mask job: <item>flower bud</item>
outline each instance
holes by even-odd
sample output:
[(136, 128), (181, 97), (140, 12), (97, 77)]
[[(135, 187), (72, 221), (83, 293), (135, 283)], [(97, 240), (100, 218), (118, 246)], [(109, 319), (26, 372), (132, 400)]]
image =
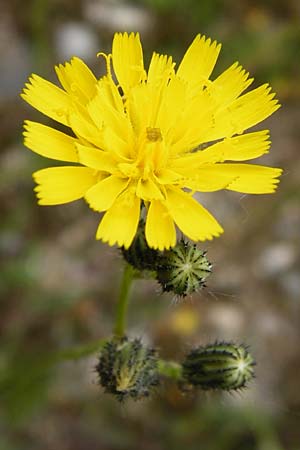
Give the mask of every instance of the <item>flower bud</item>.
[(105, 391), (114, 395), (121, 401), (129, 397), (137, 400), (148, 396), (152, 388), (158, 384), (157, 355), (154, 349), (143, 346), (139, 339), (129, 340), (125, 337), (120, 339), (115, 338), (107, 342), (101, 352), (98, 363), (96, 367), (99, 377), (99, 383), (104, 387)]
[(138, 229), (134, 239), (131, 245), (128, 249), (122, 248), (122, 253), (125, 260), (136, 269), (140, 271), (148, 270), (149, 271), (156, 271), (156, 266), (157, 260), (159, 253), (158, 251), (149, 247), (146, 240), (145, 235), (145, 223), (142, 218), (139, 223)]
[(200, 251), (195, 244), (192, 244), (183, 240), (182, 240), (176, 244), (176, 246), (166, 251), (160, 256), (157, 267), (157, 279), (165, 292), (173, 291), (176, 295), (185, 296), (197, 291), (205, 286), (205, 281), (211, 272), (211, 264), (207, 259), (204, 252)]
[(254, 369), (255, 361), (244, 345), (238, 345), (231, 343), (227, 343), (223, 342), (203, 347), (199, 347), (190, 352), (187, 356), (183, 364), (183, 379), (187, 383), (205, 390), (213, 389), (234, 390), (244, 388), (248, 382), (254, 377)]

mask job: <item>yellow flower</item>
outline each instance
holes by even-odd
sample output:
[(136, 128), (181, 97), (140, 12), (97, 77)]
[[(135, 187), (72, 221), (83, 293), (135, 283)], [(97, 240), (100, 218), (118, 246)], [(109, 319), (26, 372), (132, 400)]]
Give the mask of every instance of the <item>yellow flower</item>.
[(70, 135), (33, 121), (25, 121), (25, 145), (34, 152), (49, 158), (74, 163), (68, 166), (47, 168), (35, 172), (33, 176), (37, 184), (36, 189), (39, 205), (52, 205), (65, 203), (84, 198), (94, 211), (105, 212), (95, 236), (110, 244), (129, 247), (135, 235), (140, 218), (141, 204), (145, 205), (147, 211), (145, 233), (149, 246), (160, 250), (174, 246), (176, 242), (176, 226), (193, 241), (210, 239), (221, 234), (223, 229), (212, 215), (192, 197), (194, 192), (208, 192), (226, 189), (245, 193), (262, 194), (275, 192), (281, 169), (239, 162), (256, 158), (268, 152), (270, 145), (268, 130), (242, 133), (266, 118), (280, 107), (267, 83), (243, 94), (253, 81), (237, 62), (232, 65), (214, 80), (210, 79), (221, 45), (198, 35), (189, 47), (177, 69), (171, 57), (154, 53), (147, 72), (144, 67), (142, 48), (138, 34), (118, 33), (114, 36), (111, 55), (99, 54), (106, 59), (107, 74), (98, 80), (81, 60), (75, 57), (68, 63), (55, 67), (62, 89), (36, 75), (32, 75), (22, 94), (23, 99), (36, 109), (73, 130)]

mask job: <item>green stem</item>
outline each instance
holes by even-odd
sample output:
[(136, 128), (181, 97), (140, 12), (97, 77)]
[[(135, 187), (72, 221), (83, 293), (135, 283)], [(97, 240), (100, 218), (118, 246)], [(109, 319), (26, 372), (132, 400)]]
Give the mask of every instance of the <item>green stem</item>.
[(74, 361), (88, 356), (94, 353), (99, 353), (102, 348), (106, 343), (108, 339), (102, 338), (104, 339), (100, 339), (93, 341), (88, 344), (81, 346), (74, 347), (67, 349), (62, 350), (54, 354), (54, 359), (58, 363), (62, 361)]
[(173, 361), (167, 361), (160, 359), (158, 362), (158, 370), (160, 374), (160, 375), (164, 376), (168, 378), (171, 378), (177, 381), (179, 381), (182, 377), (182, 366), (179, 364)]
[(116, 337), (122, 337), (125, 335), (126, 323), (126, 317), (128, 306), (130, 289), (134, 275), (134, 270), (132, 266), (128, 264), (125, 266), (121, 283), (120, 292), (117, 307), (115, 322), (114, 329), (114, 333)]

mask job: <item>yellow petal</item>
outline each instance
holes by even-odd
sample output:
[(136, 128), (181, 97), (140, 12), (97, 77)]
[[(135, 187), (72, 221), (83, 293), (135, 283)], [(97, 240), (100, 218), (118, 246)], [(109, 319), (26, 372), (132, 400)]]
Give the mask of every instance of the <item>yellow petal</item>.
[(97, 80), (91, 71), (87, 66), (81, 59), (77, 57), (73, 57), (70, 62), (63, 65), (56, 66), (55, 69), (58, 77), (63, 87), (71, 96), (82, 104), (86, 104), (96, 93), (96, 88)]
[[(160, 127), (160, 115), (159, 113), (162, 105), (162, 101), (165, 92), (168, 87), (171, 74), (174, 74), (172, 58), (165, 55), (160, 55), (156, 53), (153, 53), (149, 68), (148, 74), (147, 83), (142, 86), (142, 89), (136, 91), (135, 99), (137, 102), (137, 113), (143, 117), (140, 117), (139, 122), (144, 124), (142, 128), (149, 127)], [(135, 116), (132, 123), (136, 122)], [(134, 117), (134, 113), (130, 114)], [(136, 94), (141, 94), (137, 97)]]
[(194, 171), (193, 175), (187, 176), (187, 178), (181, 181), (181, 185), (194, 191), (205, 192), (211, 192), (227, 188), (236, 179), (237, 175), (233, 173), (227, 172), (222, 173), (218, 168), (216, 164), (212, 164), (201, 167)]
[(277, 100), (274, 99), (275, 94), (270, 92), (271, 88), (266, 84), (249, 92), (238, 98), (224, 108), (219, 108), (214, 117), (214, 126), (207, 130), (205, 137), (205, 141), (210, 141), (223, 138), (224, 137), (230, 137), (235, 134), (239, 134), (262, 121), (268, 117), (280, 107)]
[(112, 245), (117, 244), (118, 246), (128, 248), (131, 244), (136, 233), (140, 217), (140, 199), (135, 196), (134, 191), (127, 190), (119, 196), (109, 210), (105, 214), (97, 230), (96, 238), (102, 240), (112, 246)]
[(283, 170), (274, 168), (257, 165), (245, 164), (226, 164), (207, 164), (197, 168), (193, 171), (189, 168), (177, 169), (177, 171), (186, 177), (178, 183), (182, 186), (200, 192), (209, 192), (223, 189), (227, 189), (245, 193), (261, 194), (274, 192), (279, 182), (278, 178)]
[(116, 199), (122, 191), (126, 188), (128, 184), (128, 180), (124, 178), (123, 179), (115, 176), (109, 176), (96, 184), (89, 189), (85, 194), (85, 198), (91, 208), (96, 211), (105, 211), (110, 208)]
[(148, 244), (151, 248), (157, 249), (161, 251), (169, 248), (175, 246), (176, 242), (176, 232), (173, 220), (165, 206), (159, 201), (154, 201), (151, 202), (147, 215), (145, 230), (146, 239)]
[(200, 144), (207, 141), (206, 137), (208, 132), (213, 126), (213, 106), (210, 98), (205, 89), (204, 91), (200, 91), (194, 95), (192, 99), (186, 103), (185, 107), (172, 132), (173, 138), (171, 153), (175, 155), (195, 149)]
[(182, 182), (183, 177), (180, 173), (173, 171), (175, 170), (165, 169), (161, 169), (158, 173), (156, 177), (157, 182), (163, 185), (166, 184), (175, 184), (180, 182), (181, 180)]
[(80, 163), (86, 166), (94, 169), (111, 173), (115, 172), (117, 169), (117, 163), (114, 157), (109, 153), (101, 150), (94, 147), (90, 147), (79, 144), (77, 144), (78, 155)]
[(78, 140), (52, 128), (39, 123), (28, 120), (24, 122), (24, 144), (31, 150), (43, 156), (61, 161), (78, 162), (78, 158), (75, 145)]
[[(116, 116), (121, 120), (126, 118), (123, 101), (118, 89), (111, 79), (107, 77), (103, 77), (98, 81), (96, 93), (93, 99), (88, 104), (87, 108), (91, 117), (95, 123), (97, 127), (101, 129), (105, 121), (106, 125), (112, 126), (111, 121), (115, 122), (114, 121)], [(110, 114), (106, 118), (106, 109), (109, 108)], [(114, 113), (113, 117), (110, 116)]]
[(186, 52), (177, 70), (177, 75), (188, 83), (193, 86), (198, 85), (199, 89), (209, 78), (214, 67), (221, 48), (221, 44), (219, 44), (215, 41), (211, 42), (211, 39), (208, 39), (204, 36), (197, 35), (196, 37)]
[(121, 160), (125, 162), (126, 161), (130, 161), (136, 156), (135, 151), (135, 138), (132, 130), (128, 129), (128, 137), (125, 142), (117, 133), (115, 133), (113, 129), (109, 128), (105, 128), (103, 134), (103, 143), (102, 148), (107, 151), (112, 153), (116, 158)]
[(136, 193), (137, 196), (142, 199), (146, 201), (153, 200), (163, 200), (163, 196), (159, 188), (155, 182), (149, 178), (147, 180), (139, 179), (137, 186)]
[(222, 228), (213, 216), (193, 198), (188, 194), (180, 190), (168, 189), (167, 194), (167, 206), (170, 214), (178, 227), (186, 236), (195, 241), (211, 240), (213, 237), (217, 237), (223, 232)]
[(132, 88), (128, 96), (127, 104), (128, 106), (128, 112), (133, 128), (138, 136), (148, 127), (156, 125), (150, 122), (153, 117), (152, 110), (153, 110), (152, 105), (153, 101), (152, 94), (151, 90), (147, 84), (141, 84)]
[(162, 85), (166, 85), (168, 81), (173, 70), (174, 64), (172, 61), (172, 57), (165, 55), (161, 55), (154, 52), (151, 59), (148, 71), (147, 82), (149, 84), (151, 84), (156, 87), (160, 87)]
[(33, 74), (26, 85), (21, 96), (27, 103), (47, 116), (65, 125), (68, 125), (68, 115), (73, 108), (72, 101), (69, 95), (61, 89), (37, 75)]
[(209, 93), (212, 97), (215, 102), (220, 106), (225, 106), (229, 103), (236, 99), (242, 92), (250, 86), (254, 79), (248, 79), (249, 74), (236, 62), (232, 65), (219, 76), (211, 83), (207, 87)]
[(53, 205), (67, 203), (82, 198), (86, 192), (97, 180), (95, 176), (95, 172), (91, 169), (83, 167), (74, 167), (68, 166), (66, 167), (55, 167), (43, 169), (38, 171), (33, 174), (34, 179), (38, 185), (35, 189), (40, 205)]
[(164, 136), (170, 141), (174, 140), (174, 135), (176, 132), (177, 127), (180, 122), (182, 113), (185, 107), (186, 95), (186, 83), (178, 78), (172, 78), (168, 84), (163, 91), (159, 110), (157, 115), (157, 119), (156, 126), (160, 128)]
[[(114, 140), (114, 144), (118, 143), (118, 147), (113, 150), (116, 153), (129, 155), (128, 144), (132, 130), (130, 122), (124, 110), (124, 106), (121, 98), (118, 92), (113, 94), (112, 95), (112, 90), (118, 90), (111, 82), (111, 89), (109, 89), (105, 80), (101, 80), (98, 85), (97, 94), (91, 102), (89, 103), (87, 108), (91, 118), (98, 128), (106, 135), (114, 135), (118, 138)], [(107, 147), (112, 146), (107, 138), (105, 138), (107, 145)], [(119, 101), (122, 105), (118, 104), (117, 95), (119, 96)]]
[(117, 78), (125, 94), (127, 93), (129, 89), (139, 83), (144, 77), (143, 53), (140, 41), (139, 34), (129, 33), (116, 33), (113, 40), (112, 51), (113, 68)]
[(88, 109), (90, 116), (98, 128), (102, 130), (103, 136), (103, 149), (112, 152), (121, 158), (126, 160), (130, 157), (133, 147), (133, 143), (134, 135), (130, 121), (124, 110), (124, 104), (121, 96), (117, 88), (114, 84), (108, 77), (105, 77), (100, 80), (98, 85), (97, 94), (94, 98), (88, 105)]
[(104, 119), (102, 114), (103, 106), (101, 93), (99, 91), (99, 87), (97, 87), (97, 89), (96, 94), (92, 100), (88, 103), (87, 108), (88, 113), (94, 124), (99, 130), (102, 130), (104, 125)]
[(95, 125), (86, 115), (82, 113), (78, 110), (74, 110), (69, 117), (69, 125), (77, 136), (96, 146), (97, 147), (102, 148), (103, 144), (103, 133), (101, 130), (97, 129)]
[(198, 168), (203, 164), (210, 163), (223, 162), (227, 160), (238, 161), (248, 160), (256, 158), (268, 152), (270, 145), (268, 129), (257, 132), (249, 133), (229, 138), (210, 146), (204, 150), (200, 150), (189, 155), (177, 158), (172, 160), (171, 165), (172, 169), (177, 170), (178, 168), (185, 171), (185, 172), (188, 177), (188, 171)]
[(269, 131), (267, 130), (257, 132), (249, 133), (242, 135), (235, 136), (234, 138), (230, 138), (216, 144), (199, 153), (200, 158), (204, 162), (221, 162), (229, 160), (236, 161), (241, 161), (253, 159), (261, 156), (264, 154), (268, 153), (270, 146)]
[(215, 164), (216, 176), (222, 176), (225, 174), (232, 175), (235, 177), (233, 182), (228, 185), (226, 189), (244, 193), (255, 194), (262, 194), (273, 193), (276, 189), (279, 182), (278, 177), (283, 173), (281, 169), (250, 164)]

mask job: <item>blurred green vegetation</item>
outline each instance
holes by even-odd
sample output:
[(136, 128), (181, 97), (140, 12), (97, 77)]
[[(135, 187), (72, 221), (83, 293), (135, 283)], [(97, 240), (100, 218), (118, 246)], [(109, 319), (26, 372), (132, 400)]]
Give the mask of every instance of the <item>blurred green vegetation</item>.
[[(300, 415), (299, 288), (299, 232), (300, 218), (299, 163), (300, 35), (300, 8), (298, 0), (227, 0), (135, 0), (128, 5), (145, 10), (151, 21), (148, 27), (132, 22), (132, 29), (140, 29), (147, 58), (153, 50), (171, 53), (178, 62), (190, 41), (199, 32), (222, 42), (223, 46), (216, 74), (237, 59), (255, 78), (255, 84), (270, 82), (284, 106), (273, 121), (268, 122), (273, 138), (273, 150), (266, 163), (284, 166), (286, 175), (276, 196), (261, 199), (224, 196), (212, 203), (224, 216), (226, 236), (207, 246), (215, 265), (215, 271), (207, 290), (184, 304), (173, 305), (171, 297), (158, 297), (158, 287), (150, 281), (139, 281), (134, 291), (129, 321), (132, 334), (152, 340), (168, 358), (178, 358), (187, 346), (221, 337), (250, 341), (259, 363), (257, 378), (247, 392), (233, 395), (182, 395), (172, 383), (166, 383), (153, 400), (121, 406), (100, 390), (94, 370), (98, 348), (102, 338), (110, 335), (122, 262), (119, 252), (95, 241), (94, 236), (99, 218), (82, 204), (44, 208), (37, 207), (33, 192), (32, 171), (48, 166), (48, 161), (25, 150), (22, 145), (22, 123), (25, 118), (47, 122), (46, 118), (25, 106), (17, 95), (31, 71), (53, 78), (53, 64), (60, 60), (61, 48), (73, 42), (63, 34), (70, 22), (76, 26), (80, 42), (83, 24), (104, 49), (108, 49), (116, 26), (114, 8), (111, 14), (111, 23), (97, 23), (89, 12), (91, 4), (113, 8), (128, 3), (85, 0), (14, 0), (0, 4), (0, 45), (3, 64), (0, 92), (0, 216), (0, 450), (95, 450), (139, 449), (272, 450), (300, 450), (299, 419)], [(268, 252), (278, 243), (294, 254), (293, 261), (272, 274), (266, 264)], [(97, 58), (88, 62), (97, 69)]]

